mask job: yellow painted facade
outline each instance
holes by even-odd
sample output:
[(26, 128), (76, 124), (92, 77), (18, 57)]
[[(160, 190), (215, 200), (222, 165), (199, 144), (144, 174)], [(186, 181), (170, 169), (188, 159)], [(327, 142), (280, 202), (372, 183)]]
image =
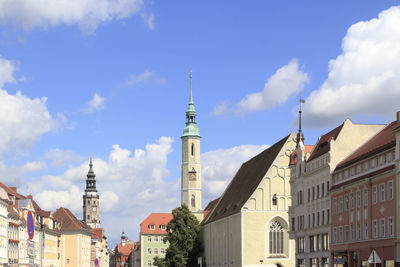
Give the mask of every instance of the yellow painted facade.
[(91, 233), (73, 232), (64, 232), (61, 237), (62, 241), (61, 249), (62, 251), (62, 262), (61, 267), (90, 267), (90, 255), (91, 237)]
[[(264, 266), (274, 267), (278, 264), (287, 267), (295, 266), (295, 245), (294, 241), (290, 240), (288, 233), (289, 227), (288, 210), (291, 202), (289, 158), (296, 146), (296, 134), (292, 132), (257, 187), (238, 213), (223, 218), (204, 225), (203, 230), (203, 236), (205, 251), (205, 259), (207, 266)], [(270, 239), (270, 235), (271, 229), (277, 229), (282, 236), (282, 249), (278, 251), (271, 248)]]

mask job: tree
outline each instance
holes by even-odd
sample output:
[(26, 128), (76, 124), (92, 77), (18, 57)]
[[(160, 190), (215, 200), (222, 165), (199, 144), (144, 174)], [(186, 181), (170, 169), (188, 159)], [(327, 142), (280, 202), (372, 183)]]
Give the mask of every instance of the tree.
[(199, 222), (195, 216), (191, 213), (186, 205), (182, 204), (183, 205), (172, 210), (173, 218), (167, 225), (167, 235), (164, 239), (164, 242), (169, 242), (169, 247), (167, 248), (165, 258), (154, 257), (154, 266), (165, 267), (174, 267), (193, 266), (197, 266), (197, 258), (201, 252), (200, 231), (200, 227)]

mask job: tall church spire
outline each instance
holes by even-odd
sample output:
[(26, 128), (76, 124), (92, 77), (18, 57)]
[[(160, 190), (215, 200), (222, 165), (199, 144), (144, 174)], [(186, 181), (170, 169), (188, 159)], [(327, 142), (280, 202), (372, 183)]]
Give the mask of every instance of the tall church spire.
[(93, 170), (92, 156), (91, 158), (90, 156), (89, 169), (87, 176), (86, 183), (86, 187), (85, 192), (97, 192), (96, 186), (96, 182), (95, 178), (96, 176)]
[(299, 124), (299, 128), (297, 136), (297, 143), (301, 142), (300, 141), (304, 142), (304, 136), (302, 130), (302, 120), (301, 122), (302, 116), (302, 103), (305, 103), (305, 100), (301, 98), (301, 94), (300, 96), (299, 103), (299, 121), (298, 119)]
[(189, 101), (188, 106), (186, 112), (186, 126), (184, 129), (182, 137), (183, 136), (200, 136), (199, 134), (199, 130), (196, 124), (196, 111), (194, 106), (192, 90), (192, 72), (190, 72), (190, 88)]
[(99, 195), (96, 186), (96, 176), (93, 170), (93, 166), (92, 157), (90, 157), (89, 166), (89, 170), (86, 176), (87, 176), (86, 183), (86, 187), (85, 192), (83, 196), (83, 218), (84, 222), (93, 228), (100, 228), (99, 211), (100, 204)]

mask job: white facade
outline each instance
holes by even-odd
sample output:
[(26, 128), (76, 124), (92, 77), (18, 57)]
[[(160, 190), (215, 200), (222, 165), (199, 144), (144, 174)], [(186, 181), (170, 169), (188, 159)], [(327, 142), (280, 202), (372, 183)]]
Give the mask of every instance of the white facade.
[(0, 199), (0, 265), (6, 263), (8, 263), (8, 255), (7, 251), (8, 243), (8, 237), (7, 239), (8, 233), (8, 226), (7, 213), (8, 215), (7, 209), (8, 203)]

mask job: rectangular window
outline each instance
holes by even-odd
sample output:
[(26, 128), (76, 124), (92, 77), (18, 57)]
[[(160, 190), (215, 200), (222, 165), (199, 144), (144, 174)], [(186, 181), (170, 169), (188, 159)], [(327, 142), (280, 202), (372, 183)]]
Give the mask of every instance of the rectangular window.
[(315, 200), (315, 187), (312, 187), (312, 200)]
[(163, 248), (160, 249), (160, 254), (163, 255), (165, 254), (165, 249)]
[(344, 209), (346, 212), (349, 208), (349, 202), (348, 195), (345, 195), (344, 200)]
[(315, 227), (315, 213), (313, 213), (312, 216), (312, 226)]
[(388, 200), (392, 200), (393, 198), (393, 181), (389, 181), (388, 184)]
[(337, 211), (337, 201), (335, 197), (333, 200), (333, 213), (335, 214)]
[(349, 227), (347, 224), (345, 227), (345, 238), (344, 236), (345, 240), (344, 239), (345, 242), (349, 241)]
[(325, 193), (324, 190), (325, 192), (324, 183), (322, 183), (321, 188), (321, 195), (322, 197), (325, 196)]
[(321, 222), (323, 226), (325, 223), (325, 212), (323, 209), (322, 213), (321, 217), (322, 215)]
[(152, 237), (150, 236), (148, 236), (148, 242), (151, 242), (152, 241)]
[(372, 225), (372, 236), (373, 238), (377, 238), (377, 221), (375, 220), (373, 220)]
[(335, 228), (333, 228), (333, 235), (332, 242), (335, 243), (336, 243), (337, 229)]
[(361, 228), (360, 223), (357, 223), (356, 233), (357, 237), (356, 235), (357, 240), (360, 240), (361, 238)]
[(365, 207), (368, 206), (368, 189), (364, 189), (364, 193), (363, 198), (364, 205)]
[(149, 224), (149, 229), (152, 230), (156, 229), (155, 228), (155, 225), (151, 224), (150, 226)]
[(147, 266), (150, 266), (148, 267), (152, 266), (152, 260), (148, 260)]
[(382, 156), (382, 163), (385, 164), (387, 163), (387, 155), (385, 154), (383, 155)]
[(312, 215), (308, 214), (308, 228), (312, 227), (311, 226), (311, 216)]
[(354, 228), (352, 223), (350, 226), (350, 240), (352, 241), (354, 237)]
[(158, 248), (154, 248), (154, 254), (157, 255), (158, 255)]
[(350, 209), (354, 209), (354, 194), (352, 191), (350, 194)]
[(154, 242), (158, 242), (158, 236), (154, 236)]
[(151, 255), (152, 253), (152, 249), (150, 248), (148, 248), (148, 255)]
[(328, 208), (327, 213), (327, 224), (331, 223), (330, 222), (330, 211)]
[(307, 193), (308, 191), (307, 199), (308, 197), (308, 202), (310, 202), (310, 196), (311, 198), (310, 193), (310, 189), (309, 187)]
[(380, 200), (381, 202), (385, 201), (385, 184), (381, 184), (379, 185), (380, 191)]
[(394, 234), (393, 219), (393, 217), (389, 217), (388, 220), (388, 236), (393, 236)]
[(385, 219), (380, 219), (380, 237), (385, 237)]
[(357, 204), (357, 208), (360, 208), (361, 206), (361, 192), (359, 191), (357, 191), (357, 198), (356, 202)]
[(321, 225), (320, 224), (320, 212), (317, 212), (317, 226)]
[(317, 193), (316, 194), (318, 199), (320, 197), (319, 192), (319, 185), (317, 185)]
[(377, 186), (373, 186), (372, 189), (372, 204), (376, 204), (377, 202)]
[(364, 222), (364, 240), (367, 240), (368, 238), (368, 223), (366, 222)]
[(161, 230), (166, 230), (166, 225), (162, 225), (160, 226)]
[(327, 191), (326, 193), (328, 196), (330, 188), (329, 183), (329, 181), (327, 181)]
[(341, 212), (343, 211), (343, 198), (341, 195), (339, 198), (338, 207), (338, 211)]

